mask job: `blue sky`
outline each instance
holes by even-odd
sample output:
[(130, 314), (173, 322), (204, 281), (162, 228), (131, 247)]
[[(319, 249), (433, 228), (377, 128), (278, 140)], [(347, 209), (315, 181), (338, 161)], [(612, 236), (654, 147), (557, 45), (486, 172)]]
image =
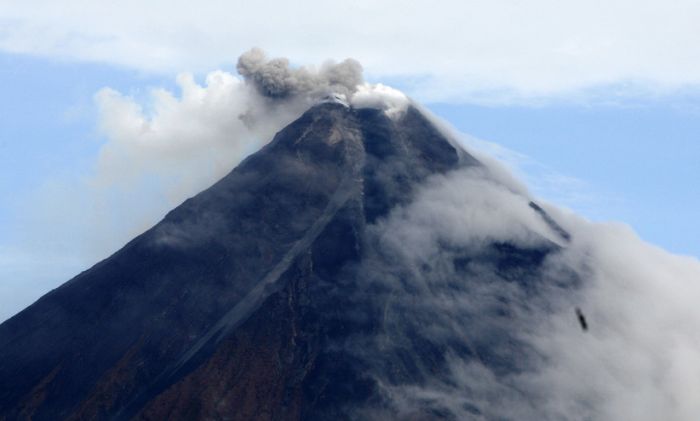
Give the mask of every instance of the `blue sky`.
[[(642, 7), (635, 2), (614, 0), (604, 10), (586, 1), (564, 5), (537, 0), (528, 9), (508, 1), (447, 2), (439, 10), (422, 1), (402, 5), (402, 25), (387, 18), (398, 5), (360, 2), (332, 7), (317, 1), (298, 8), (278, 3), (279, 15), (269, 16), (264, 5), (252, 5), (244, 11), (220, 2), (194, 12), (186, 2), (169, 3), (167, 15), (157, 1), (140, 6), (136, 15), (128, 5), (38, 2), (6, 4), (0, 12), (0, 209), (0, 321), (106, 255), (115, 245), (104, 246), (85, 241), (94, 219), (80, 217), (82, 208), (117, 205), (125, 208), (157, 191), (148, 181), (136, 186), (125, 182), (117, 193), (87, 198), (83, 192), (101, 188), (93, 183), (100, 152), (110, 137), (100, 125), (106, 119), (95, 94), (108, 86), (144, 108), (147, 115), (153, 87), (177, 92), (176, 74), (189, 70), (201, 84), (207, 72), (217, 69), (235, 73), (235, 57), (255, 44), (304, 64), (355, 56), (362, 62), (369, 82), (385, 82), (410, 94), (464, 133), (508, 148), (507, 156), (536, 195), (598, 221), (616, 220), (631, 225), (642, 238), (675, 253), (700, 256), (700, 197), (695, 186), (700, 178), (700, 51), (696, 21), (700, 20), (700, 5), (682, 0), (671, 5), (655, 0)], [(132, 209), (154, 219), (166, 209), (162, 204)], [(127, 210), (110, 218), (135, 218)], [(120, 233), (117, 242), (130, 238), (128, 233)], [(120, 225), (106, 218), (104, 224)]]

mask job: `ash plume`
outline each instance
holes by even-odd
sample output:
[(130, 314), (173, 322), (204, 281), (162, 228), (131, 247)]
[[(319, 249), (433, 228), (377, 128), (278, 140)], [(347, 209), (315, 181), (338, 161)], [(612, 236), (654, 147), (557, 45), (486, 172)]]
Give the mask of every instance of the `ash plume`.
[(259, 94), (267, 98), (279, 99), (297, 96), (320, 97), (331, 94), (338, 94), (350, 97), (357, 90), (357, 86), (363, 83), (362, 67), (359, 62), (353, 59), (347, 59), (339, 63), (329, 61), (324, 63), (318, 70), (306, 67), (292, 68), (287, 58), (276, 58), (268, 59), (264, 51), (258, 48), (254, 48), (238, 57), (237, 70), (246, 82), (254, 86)]

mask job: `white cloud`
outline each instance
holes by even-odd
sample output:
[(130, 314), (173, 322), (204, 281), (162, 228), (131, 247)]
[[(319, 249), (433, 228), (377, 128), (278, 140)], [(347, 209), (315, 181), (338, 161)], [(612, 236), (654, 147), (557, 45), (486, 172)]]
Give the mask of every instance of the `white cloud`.
[(550, 393), (547, 404), (550, 411), (576, 410), (593, 419), (694, 420), (700, 412), (700, 405), (695, 397), (700, 390), (700, 342), (696, 336), (700, 325), (700, 311), (695, 300), (700, 292), (700, 261), (694, 258), (673, 255), (642, 241), (626, 226), (619, 224), (593, 224), (573, 215), (549, 208), (570, 232), (575, 240), (560, 258), (568, 264), (577, 261), (587, 267), (588, 283), (583, 289), (580, 303), (591, 326), (589, 334), (582, 335), (574, 329), (570, 307), (550, 319), (533, 339), (536, 346), (550, 357), (549, 364), (532, 382), (535, 387), (546, 388)]
[(299, 3), (270, 1), (242, 4), (218, 1), (201, 3), (152, 1), (92, 2), (74, 0), (59, 2), (37, 1), (3, 2), (0, 14), (0, 46), (1, 50), (107, 62), (150, 71), (172, 72), (187, 69), (198, 73), (234, 61), (241, 52), (255, 45), (306, 62), (317, 62), (328, 57), (360, 59), (370, 76), (384, 78), (401, 78), (410, 88), (407, 93), (422, 100), (442, 100), (496, 102), (564, 97), (581, 99), (602, 94), (594, 88), (615, 84), (615, 92), (607, 89), (602, 95), (655, 95), (700, 83), (700, 49), (697, 42), (700, 3), (690, 0), (672, 2), (619, 0), (605, 2), (540, 0), (525, 2), (483, 0), (431, 2), (425, 0), (336, 3), (314, 1)]
[(200, 86), (189, 73), (177, 76), (178, 93), (162, 89), (152, 90), (146, 102), (127, 96), (109, 88), (102, 89), (95, 96), (98, 112), (98, 124), (106, 142), (102, 147), (95, 168), (95, 172), (73, 190), (74, 195), (80, 197), (91, 206), (64, 213), (64, 218), (89, 220), (92, 227), (81, 240), (92, 246), (93, 254), (92, 259), (105, 256), (114, 251), (128, 240), (151, 226), (170, 209), (212, 184), (232, 169), (242, 158), (258, 149), (280, 128), (297, 116), (287, 109), (283, 113), (271, 108), (262, 122), (254, 127), (246, 124), (241, 117), (251, 109), (259, 99), (252, 89), (235, 76), (220, 70), (208, 74), (204, 83)]
[[(170, 187), (176, 190), (183, 189), (191, 193), (193, 188), (182, 184), (195, 183), (200, 190), (207, 183), (229, 171), (241, 157), (256, 150), (263, 142), (266, 133), (259, 136), (248, 129), (240, 117), (249, 110), (251, 95), (243, 82), (229, 73), (218, 71), (209, 74), (203, 87), (197, 84), (189, 74), (180, 74), (177, 79), (180, 95), (162, 89), (152, 90), (151, 103), (146, 105), (109, 88), (102, 89), (95, 96), (99, 111), (99, 126), (108, 141), (102, 148), (97, 171), (98, 183), (127, 183), (151, 173), (168, 178)], [(266, 131), (278, 128), (277, 123)]]

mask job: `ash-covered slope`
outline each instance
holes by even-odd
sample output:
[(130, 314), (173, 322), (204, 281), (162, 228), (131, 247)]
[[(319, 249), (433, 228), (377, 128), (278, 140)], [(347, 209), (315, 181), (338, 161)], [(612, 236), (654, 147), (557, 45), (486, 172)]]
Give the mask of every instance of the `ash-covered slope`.
[[(411, 205), (421, 190), (459, 171), (483, 172), (482, 164), (450, 142), (414, 107), (391, 119), (382, 110), (350, 108), (338, 103), (323, 103), (312, 108), (215, 185), (174, 209), (159, 223), (107, 259), (58, 288), (0, 326), (0, 419), (56, 420), (61, 419), (252, 419), (263, 420), (377, 418), (426, 419), (489, 415), (478, 390), (454, 382), (455, 362), (477, 361), (495, 377), (524, 371), (532, 359), (512, 326), (518, 315), (511, 304), (514, 299), (534, 302), (540, 286), (553, 283), (541, 271), (545, 261), (567, 237), (536, 205), (526, 210), (549, 230), (547, 235), (523, 228), (529, 239), (518, 244), (489, 237), (469, 246), (436, 237), (437, 249), (403, 248), (400, 234), (421, 223), (412, 223)], [(462, 390), (459, 400), (439, 398), (427, 391)], [(462, 296), (479, 296), (478, 303), (458, 303)]]

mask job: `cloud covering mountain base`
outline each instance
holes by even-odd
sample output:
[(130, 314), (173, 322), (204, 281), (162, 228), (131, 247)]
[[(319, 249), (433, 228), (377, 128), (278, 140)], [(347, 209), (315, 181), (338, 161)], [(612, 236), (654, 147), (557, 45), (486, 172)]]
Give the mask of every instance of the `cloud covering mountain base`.
[[(400, 279), (379, 275), (373, 279), (391, 290), (391, 303), (386, 311), (405, 315), (392, 321), (381, 347), (383, 353), (419, 338), (438, 344), (449, 344), (448, 370), (438, 375), (426, 368), (424, 384), (392, 385), (388, 378), (380, 379), (400, 418), (428, 409), (453, 419), (582, 419), (693, 420), (700, 411), (695, 391), (700, 390), (700, 345), (696, 333), (700, 327), (700, 310), (696, 304), (700, 286), (700, 262), (695, 258), (675, 256), (642, 241), (625, 225), (593, 223), (550, 204), (543, 207), (569, 236), (567, 240), (537, 217), (528, 204), (530, 199), (475, 171), (460, 171), (430, 180), (410, 205), (396, 210), (374, 228), (381, 239), (384, 266), (389, 260), (409, 274)], [(471, 264), (470, 260), (493, 244), (510, 244), (525, 250), (550, 250), (536, 272), (501, 273), (498, 266)], [(580, 308), (589, 325), (584, 332), (574, 309)], [(373, 359), (366, 351), (371, 348), (363, 343), (360, 354)], [(381, 419), (387, 412), (367, 412)]]

